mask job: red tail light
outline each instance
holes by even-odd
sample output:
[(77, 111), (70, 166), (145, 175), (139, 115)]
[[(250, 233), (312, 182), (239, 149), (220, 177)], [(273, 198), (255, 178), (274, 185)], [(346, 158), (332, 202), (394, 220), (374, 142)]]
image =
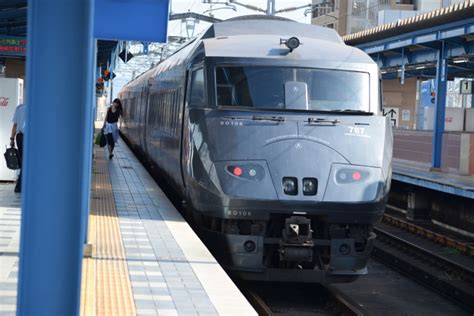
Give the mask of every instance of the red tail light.
[(352, 174), (352, 178), (354, 181), (358, 181), (361, 180), (362, 176), (360, 172), (358, 171), (354, 171)]
[(241, 176), (242, 174), (242, 169), (239, 167), (234, 167), (233, 171), (232, 171), (235, 176)]
[(341, 184), (353, 183), (358, 182), (362, 182), (369, 177), (369, 172), (364, 170), (357, 170), (350, 168), (345, 168), (337, 171), (336, 176), (336, 181)]

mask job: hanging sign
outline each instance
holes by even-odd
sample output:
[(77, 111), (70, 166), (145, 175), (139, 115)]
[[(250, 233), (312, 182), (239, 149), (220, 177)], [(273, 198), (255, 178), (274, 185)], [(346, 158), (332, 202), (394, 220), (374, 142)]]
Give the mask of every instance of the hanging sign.
[(460, 93), (463, 94), (472, 94), (472, 81), (470, 80), (461, 80), (460, 83)]
[(26, 56), (26, 39), (23, 37), (0, 37), (0, 56)]
[(398, 126), (399, 118), (399, 108), (391, 107), (384, 107), (382, 110), (384, 116), (388, 116), (389, 117), (392, 124), (392, 126)]
[(166, 42), (167, 38), (167, 30), (169, 15), (169, 0), (95, 0), (94, 15), (94, 37), (99, 39), (135, 41), (158, 42)]

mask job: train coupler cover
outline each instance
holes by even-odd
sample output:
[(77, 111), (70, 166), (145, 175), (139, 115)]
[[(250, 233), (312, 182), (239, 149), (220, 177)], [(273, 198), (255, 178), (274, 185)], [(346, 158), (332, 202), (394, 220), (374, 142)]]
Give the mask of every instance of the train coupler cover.
[(311, 220), (303, 216), (293, 216), (285, 219), (285, 227), (282, 232), (282, 238), (280, 242), (279, 252), (280, 256), (280, 261), (307, 262), (311, 262), (313, 259), (313, 249), (314, 245), (312, 238)]

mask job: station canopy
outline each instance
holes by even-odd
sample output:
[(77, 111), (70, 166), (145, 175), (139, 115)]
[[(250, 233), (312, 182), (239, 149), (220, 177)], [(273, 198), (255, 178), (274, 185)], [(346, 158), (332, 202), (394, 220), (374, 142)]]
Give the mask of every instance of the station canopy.
[(433, 78), (436, 74), (437, 54), (439, 49), (444, 46), (444, 58), (448, 59), (449, 70), (448, 75), (450, 79), (457, 77), (474, 77), (474, 0), (458, 3), (413, 17), (382, 25), (363, 31), (342, 37), (346, 44), (358, 47), (371, 56), (378, 64), (382, 71), (383, 79), (393, 79), (398, 77), (402, 68), (404, 68), (406, 78), (411, 77), (420, 77)]

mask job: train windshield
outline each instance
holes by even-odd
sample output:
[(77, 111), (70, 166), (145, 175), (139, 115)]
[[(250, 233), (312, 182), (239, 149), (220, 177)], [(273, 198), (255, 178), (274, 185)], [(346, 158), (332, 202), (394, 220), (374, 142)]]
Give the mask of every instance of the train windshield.
[(263, 109), (292, 109), (322, 111), (369, 111), (369, 74), (360, 72), (301, 68), (288, 68), (265, 66), (223, 66), (216, 68), (217, 105), (224, 106), (252, 107)]

